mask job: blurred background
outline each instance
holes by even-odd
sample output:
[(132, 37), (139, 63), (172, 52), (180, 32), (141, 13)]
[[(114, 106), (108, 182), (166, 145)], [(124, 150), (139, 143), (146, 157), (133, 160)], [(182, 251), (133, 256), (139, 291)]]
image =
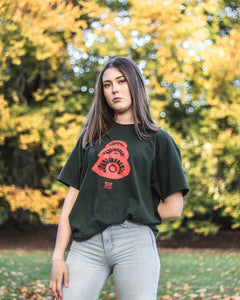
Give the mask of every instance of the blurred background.
[(240, 41), (239, 21), (240, 17), (240, 1), (216, 0), (185, 0), (179, 1), (163, 0), (57, 0), (53, 1), (39, 0), (1, 0), (0, 5), (0, 228), (5, 229), (45, 228), (58, 223), (61, 208), (67, 189), (55, 180), (76, 142), (94, 97), (96, 76), (104, 64), (115, 55), (132, 58), (142, 71), (146, 85), (152, 114), (155, 121), (172, 135), (181, 150), (184, 168), (191, 190), (185, 199), (185, 205), (182, 217), (159, 226), (160, 234), (170, 238), (175, 231), (188, 232), (204, 236), (216, 234), (220, 230), (239, 231), (240, 223)]

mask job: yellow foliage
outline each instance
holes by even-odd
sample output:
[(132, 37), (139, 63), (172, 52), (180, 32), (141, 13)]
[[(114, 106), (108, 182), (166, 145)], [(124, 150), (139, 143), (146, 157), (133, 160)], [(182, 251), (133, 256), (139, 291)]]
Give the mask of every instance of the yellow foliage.
[(158, 121), (160, 116), (160, 114), (163, 110), (164, 112), (164, 103), (160, 101), (155, 100), (151, 100), (151, 113), (154, 120)]
[(194, 216), (194, 212), (190, 210), (189, 210), (185, 212), (184, 211), (184, 215), (189, 218), (195, 217)]
[[(145, 61), (144, 75), (150, 81), (148, 87), (151, 100), (151, 109), (154, 120), (172, 135), (182, 151), (184, 166), (191, 184), (194, 206), (186, 208), (184, 217), (191, 219), (197, 218), (199, 201), (211, 202), (213, 209), (235, 219), (239, 204), (239, 195), (227, 192), (225, 197), (224, 192), (232, 187), (239, 175), (236, 165), (240, 143), (239, 135), (240, 121), (239, 115), (240, 89), (233, 88), (233, 80), (239, 79), (240, 59), (239, 45), (240, 41), (239, 26), (232, 30), (229, 35), (223, 38), (215, 34), (219, 31), (219, 26), (214, 22), (210, 28), (207, 24), (207, 14), (217, 15), (220, 6), (218, 0), (200, 1), (182, 1), (186, 8), (181, 10), (181, 3), (174, 0), (165, 1), (151, 0), (128, 0), (129, 10), (123, 11), (129, 21), (124, 22), (124, 17), (120, 17), (122, 11), (115, 12), (93, 0), (80, 0), (75, 7), (71, 1), (15, 0), (0, 0), (0, 17), (2, 21), (0, 31), (0, 87), (5, 93), (5, 87), (12, 84), (12, 88), (8, 88), (6, 95), (10, 95), (12, 105), (7, 106), (6, 96), (0, 94), (0, 146), (4, 145), (5, 138), (13, 136), (19, 148), (35, 151), (41, 151), (48, 165), (49, 178), (43, 178), (44, 186), (51, 190), (35, 190), (27, 187), (22, 189), (14, 186), (1, 186), (0, 195), (10, 203), (12, 209), (24, 208), (40, 214), (44, 221), (57, 222), (55, 211), (59, 211), (58, 204), (64, 198), (60, 190), (54, 191), (49, 186), (59, 168), (64, 164), (80, 133), (82, 126), (86, 119), (81, 113), (82, 106), (86, 110), (87, 101), (84, 97), (79, 107), (76, 103), (78, 99), (69, 104), (69, 99), (74, 98), (72, 77), (62, 79), (72, 68), (67, 47), (68, 43), (88, 54), (88, 59), (112, 55), (132, 55), (136, 62)], [(39, 73), (42, 78), (42, 84), (33, 89), (31, 94), (38, 109), (25, 107), (21, 101), (18, 90), (13, 87), (16, 80), (24, 80), (31, 83), (32, 78), (38, 80)], [(166, 86), (162, 86), (162, 82), (168, 83), (171, 88), (175, 83), (181, 89), (180, 110), (171, 111), (171, 90)], [(184, 114), (184, 105), (198, 100), (202, 92), (208, 107), (195, 107), (199, 114)], [(200, 234), (206, 234), (214, 230), (208, 222), (202, 223), (190, 222), (187, 227)], [(88, 49), (85, 43), (87, 28), (97, 35), (99, 41)], [(24, 78), (14, 78), (10, 71), (23, 69), (30, 74)], [(193, 82), (193, 90), (188, 91), (180, 85), (186, 81)], [(178, 123), (185, 136), (184, 141), (181, 133), (176, 133), (174, 126)], [(171, 224), (175, 230), (181, 226), (182, 218)], [(187, 103), (185, 99), (188, 92), (192, 96), (191, 101)], [(206, 209), (202, 204), (200, 214), (204, 215)], [(212, 38), (213, 44), (207, 46), (206, 41)], [(90, 26), (93, 19), (100, 26)], [(161, 112), (167, 112), (165, 119), (160, 116)], [(168, 226), (163, 223), (162, 228), (167, 232)], [(33, 59), (34, 67), (28, 69)], [(123, 38), (117, 42), (117, 34)], [(30, 56), (29, 63), (23, 60)], [(74, 108), (69, 106), (74, 102)], [(169, 119), (174, 114), (173, 120)]]
[(0, 197), (9, 203), (10, 207), (12, 211), (16, 211), (17, 209), (21, 209), (28, 210), (33, 213), (38, 213), (42, 222), (50, 224), (57, 224), (60, 216), (61, 207), (59, 207), (61, 202), (66, 196), (66, 191), (64, 188), (60, 188), (57, 192), (49, 195), (45, 195), (40, 189), (32, 189), (28, 187), (22, 188), (17, 187), (13, 185), (10, 186), (0, 185)]
[(222, 208), (223, 206), (223, 204), (218, 204), (213, 207), (214, 210), (218, 210)]
[(239, 45), (240, 41), (240, 35), (239, 28), (234, 28), (230, 33), (230, 35), (223, 38), (219, 36), (216, 37), (216, 44), (212, 46), (206, 47), (202, 54), (204, 59), (207, 62), (206, 75), (210, 75), (208, 86), (212, 91), (213, 89), (216, 95), (223, 85), (226, 90), (227, 84), (229, 85), (234, 78), (239, 75), (240, 61)]
[[(4, 95), (2, 94), (0, 94), (0, 113), (1, 119), (5, 117), (6, 118), (9, 114), (8, 113), (6, 110), (4, 113), (4, 109), (8, 106), (8, 104), (6, 100), (4, 100)], [(7, 112), (7, 116), (6, 115)]]
[[(180, 15), (180, 4), (173, 0), (169, 1), (160, 1), (154, 0), (150, 1), (146, 0), (130, 0), (131, 8), (130, 14), (131, 16), (131, 21), (130, 28), (137, 28), (140, 34), (145, 34), (153, 31), (154, 30), (160, 29), (164, 31), (170, 28), (165, 24), (169, 24), (169, 20), (172, 24), (177, 23)], [(161, 28), (159, 23), (159, 21), (161, 21)]]
[(4, 99), (4, 95), (1, 95), (0, 93), (0, 133), (1, 131), (0, 138), (0, 145), (3, 145), (5, 140), (5, 135), (8, 135), (13, 129), (14, 131), (14, 126), (12, 122), (11, 121), (10, 114), (7, 101)]
[[(182, 12), (180, 2), (172, 0), (168, 1), (146, 0), (129, 0), (130, 8), (128, 15), (131, 21), (126, 24), (115, 24), (116, 29), (120, 31), (123, 37), (126, 47), (130, 47), (140, 39), (143, 41), (143, 45), (139, 44), (136, 47), (138, 54), (142, 59), (147, 61), (147, 65), (144, 71), (146, 75), (151, 81), (150, 85), (153, 89), (153, 94), (164, 95), (164, 90), (159, 88), (160, 83), (159, 78), (163, 81), (180, 83), (192, 77), (197, 77), (193, 65), (196, 61), (196, 56), (200, 54), (200, 50), (196, 50), (199, 43), (203, 43), (208, 38), (209, 33), (206, 27), (207, 21), (207, 15), (205, 14), (206, 6), (202, 3), (193, 3), (187, 2), (185, 13)], [(207, 11), (217, 11), (219, 5), (217, 0), (211, 0)], [(187, 41), (192, 45), (194, 51), (196, 51), (196, 55), (189, 55), (189, 49), (183, 48), (183, 43)], [(150, 52), (150, 48), (154, 54), (154, 59), (148, 59), (144, 54)], [(154, 81), (153, 77), (157, 78)]]
[[(13, 65), (21, 65), (21, 58), (25, 53), (25, 45), (31, 43), (36, 49), (35, 55), (38, 61), (42, 61), (48, 59), (51, 64), (53, 71), (56, 66), (56, 58), (61, 62), (64, 57), (68, 57), (67, 46), (67, 42), (74, 42), (76, 47), (84, 51), (86, 49), (83, 37), (84, 30), (87, 26), (86, 20), (80, 19), (81, 15), (88, 14), (94, 16), (104, 15), (108, 14), (108, 18), (103, 18), (105, 22), (109, 22), (111, 13), (106, 7), (101, 7), (96, 3), (92, 1), (79, 1), (79, 5), (73, 6), (71, 1), (54, 0), (55, 2), (38, 0), (16, 0), (12, 1), (6, 0), (2, 0), (0, 7), (0, 16), (5, 21), (0, 31), (1, 40), (4, 40), (5, 50), (0, 45), (0, 52), (4, 51), (7, 56), (11, 57)], [(6, 46), (9, 39), (8, 48)]]
[(208, 233), (215, 234), (216, 234), (220, 226), (217, 226), (210, 223), (212, 222), (206, 221), (190, 221), (189, 224), (189, 229), (193, 230), (194, 233), (202, 235), (207, 236), (210, 234)]

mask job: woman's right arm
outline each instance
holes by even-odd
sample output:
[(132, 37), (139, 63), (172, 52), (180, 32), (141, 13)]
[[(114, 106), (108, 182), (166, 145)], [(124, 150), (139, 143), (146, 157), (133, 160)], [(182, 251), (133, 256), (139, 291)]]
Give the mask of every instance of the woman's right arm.
[(75, 202), (78, 194), (78, 190), (70, 186), (69, 190), (64, 202), (59, 223), (58, 228), (55, 246), (52, 259), (53, 259), (52, 264), (52, 271), (50, 284), (49, 286), (57, 300), (62, 298), (62, 282), (68, 288), (68, 271), (67, 266), (64, 260), (64, 254), (69, 242), (71, 235), (71, 230), (68, 217)]

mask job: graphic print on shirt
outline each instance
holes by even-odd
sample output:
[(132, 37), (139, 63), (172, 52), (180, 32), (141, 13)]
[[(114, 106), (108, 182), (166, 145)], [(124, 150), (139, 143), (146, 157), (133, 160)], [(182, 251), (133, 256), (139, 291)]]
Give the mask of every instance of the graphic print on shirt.
[(127, 144), (124, 142), (120, 140), (114, 140), (109, 143), (99, 152), (98, 156), (99, 158), (92, 168), (92, 170), (100, 176), (103, 177), (110, 179), (120, 179), (127, 176), (129, 174), (130, 170), (130, 166), (128, 162), (129, 154), (127, 150)]

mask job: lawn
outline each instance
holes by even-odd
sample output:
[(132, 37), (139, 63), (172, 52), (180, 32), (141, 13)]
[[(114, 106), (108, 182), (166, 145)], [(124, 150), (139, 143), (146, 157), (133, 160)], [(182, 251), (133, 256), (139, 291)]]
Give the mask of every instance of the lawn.
[[(161, 258), (162, 272), (159, 285), (158, 300), (163, 299), (175, 300), (190, 299), (196, 300), (219, 299), (240, 300), (240, 256), (238, 252), (190, 251), (186, 251), (180, 252), (175, 252), (161, 253)], [(5, 300), (12, 299), (22, 300), (23, 299), (53, 299), (48, 289), (51, 265), (50, 266), (51, 252), (6, 251), (0, 251), (0, 298)], [(116, 300), (112, 278), (110, 278), (107, 283), (100, 297), (101, 300), (111, 299)]]

